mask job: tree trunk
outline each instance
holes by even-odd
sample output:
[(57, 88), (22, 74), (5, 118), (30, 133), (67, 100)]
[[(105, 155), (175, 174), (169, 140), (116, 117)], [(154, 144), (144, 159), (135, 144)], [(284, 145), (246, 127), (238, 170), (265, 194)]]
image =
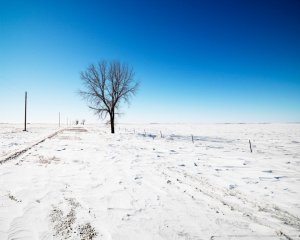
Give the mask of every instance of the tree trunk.
[(111, 132), (113, 135), (115, 133), (114, 126), (114, 116), (110, 116)]

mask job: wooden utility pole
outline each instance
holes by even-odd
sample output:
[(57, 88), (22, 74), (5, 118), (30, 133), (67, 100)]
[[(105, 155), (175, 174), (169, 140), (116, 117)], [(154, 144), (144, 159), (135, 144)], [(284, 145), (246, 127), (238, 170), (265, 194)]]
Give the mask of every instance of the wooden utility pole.
[(27, 127), (26, 129), (27, 125), (27, 90), (25, 93), (25, 118), (24, 127), (24, 131), (27, 131)]

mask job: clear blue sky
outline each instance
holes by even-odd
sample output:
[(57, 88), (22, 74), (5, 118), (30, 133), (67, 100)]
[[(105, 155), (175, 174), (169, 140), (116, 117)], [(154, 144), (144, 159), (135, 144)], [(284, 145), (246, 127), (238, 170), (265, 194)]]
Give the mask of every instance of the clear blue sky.
[(133, 65), (137, 78), (141, 83), (141, 88), (129, 107), (124, 106), (124, 115), (118, 122), (275, 122), (300, 121), (300, 1), (249, 1), (238, 0), (234, 1), (142, 1), (138, 0), (118, 1), (105, 0), (93, 1), (4, 1), (0, 0), (0, 122), (23, 122), (23, 103), (24, 91), (27, 90), (29, 95), (29, 122), (53, 122), (57, 120), (58, 111), (62, 112), (62, 118), (79, 119), (84, 118), (91, 122), (97, 120), (76, 93), (81, 86), (79, 72), (83, 70), (90, 64), (102, 59), (118, 59)]

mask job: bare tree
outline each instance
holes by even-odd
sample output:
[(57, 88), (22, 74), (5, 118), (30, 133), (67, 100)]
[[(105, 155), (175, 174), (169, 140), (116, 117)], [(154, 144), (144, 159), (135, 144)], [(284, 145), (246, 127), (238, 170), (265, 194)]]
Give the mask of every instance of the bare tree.
[(84, 90), (80, 91), (81, 96), (88, 102), (90, 108), (94, 110), (95, 114), (104, 119), (109, 115), (109, 121), (111, 128), (111, 133), (115, 132), (114, 128), (116, 115), (120, 114), (119, 110), (121, 102), (125, 102), (129, 103), (130, 97), (136, 93), (139, 84), (135, 81), (134, 76), (135, 74), (132, 67), (128, 66), (128, 64), (117, 61), (112, 61), (108, 63), (105, 61), (99, 61), (97, 65), (91, 64), (85, 71), (81, 72), (81, 78), (84, 86)]

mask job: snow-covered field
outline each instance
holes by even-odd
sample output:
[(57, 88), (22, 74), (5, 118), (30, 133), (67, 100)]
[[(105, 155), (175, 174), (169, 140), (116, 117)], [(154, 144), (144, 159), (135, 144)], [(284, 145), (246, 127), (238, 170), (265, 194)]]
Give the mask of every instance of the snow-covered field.
[(58, 125), (46, 124), (37, 124), (31, 125), (30, 123), (27, 127), (29, 131), (23, 132), (24, 126), (23, 124), (0, 124), (0, 159), (11, 154), (16, 151), (31, 145), (35, 142), (54, 132), (56, 130), (58, 130)]
[[(110, 135), (108, 127), (93, 125), (78, 128), (69, 127), (31, 148), (29, 147), (58, 130), (56, 125), (28, 125), (29, 132), (23, 132), (21, 125), (0, 124), (0, 161), (20, 150), (29, 148), (24, 153), (0, 165), (0, 239), (171, 239), (300, 239), (300, 124), (178, 124), (118, 125), (116, 135)], [(249, 141), (251, 140), (253, 152), (250, 152)]]

